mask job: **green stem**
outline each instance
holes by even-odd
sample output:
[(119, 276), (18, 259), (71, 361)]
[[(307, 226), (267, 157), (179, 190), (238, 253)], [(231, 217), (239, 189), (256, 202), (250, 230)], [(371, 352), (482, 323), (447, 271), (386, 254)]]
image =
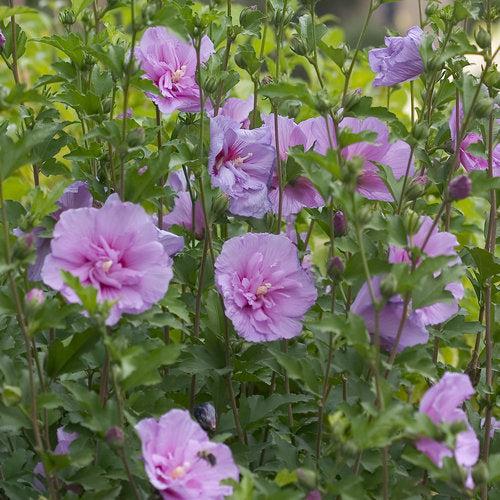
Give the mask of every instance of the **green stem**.
[[(127, 125), (127, 120), (126, 116), (127, 114), (129, 94), (130, 80), (134, 59), (136, 36), (135, 13), (135, 6), (134, 4), (135, 0), (130, 0), (131, 24), (132, 32), (132, 36), (130, 53), (125, 75), (123, 94), (123, 110), (122, 133), (122, 144), (126, 145)], [(120, 196), (123, 201), (125, 191), (125, 156), (122, 151), (120, 161)]]

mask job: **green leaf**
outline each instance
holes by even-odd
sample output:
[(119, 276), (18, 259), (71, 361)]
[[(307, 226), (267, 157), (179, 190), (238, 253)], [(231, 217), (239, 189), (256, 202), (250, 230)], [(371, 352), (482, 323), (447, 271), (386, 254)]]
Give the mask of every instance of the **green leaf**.
[(7, 18), (14, 16), (25, 14), (37, 13), (37, 10), (29, 7), (20, 6), (10, 7), (0, 6), (0, 21)]
[(97, 328), (92, 328), (85, 331), (77, 333), (63, 341), (57, 339), (50, 345), (46, 368), (48, 374), (52, 379), (64, 373), (69, 373), (80, 370), (82, 366), (81, 356), (96, 344), (100, 336)]

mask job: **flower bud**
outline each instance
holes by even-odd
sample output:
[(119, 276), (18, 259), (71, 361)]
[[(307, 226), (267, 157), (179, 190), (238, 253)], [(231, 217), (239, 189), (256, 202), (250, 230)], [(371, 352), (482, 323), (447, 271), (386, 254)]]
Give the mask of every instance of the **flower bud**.
[(105, 438), (108, 444), (113, 447), (123, 447), (125, 440), (124, 432), (121, 428), (117, 426), (112, 426), (114, 427), (109, 428), (106, 433)]
[(9, 407), (18, 405), (17, 404), (21, 401), (22, 397), (22, 392), (20, 388), (16, 386), (13, 386), (5, 384), (2, 389), (2, 401), (4, 405)]
[(341, 180), (346, 184), (355, 186), (359, 175), (361, 172), (363, 165), (363, 161), (360, 157), (356, 156), (345, 161), (345, 167), (343, 171)]
[(389, 299), (395, 295), (397, 291), (397, 281), (396, 277), (392, 274), (387, 274), (382, 280), (380, 284), (380, 291), (382, 295), (385, 299)]
[(314, 488), (316, 484), (316, 479), (317, 477), (316, 472), (310, 469), (303, 468), (299, 468), (295, 470), (298, 481), (304, 486), (310, 488)]
[(134, 148), (132, 147), (137, 147), (143, 144), (145, 140), (145, 131), (141, 126), (130, 131), (127, 137), (127, 143), (129, 147)]
[(322, 500), (322, 498), (321, 494), (319, 490), (315, 489), (316, 490), (311, 490), (307, 495), (306, 500)]
[(406, 209), (404, 216), (404, 224), (406, 231), (408, 235), (414, 235), (418, 231), (420, 224), (420, 218), (419, 214), (410, 209)]
[(76, 21), (76, 17), (74, 11), (71, 9), (63, 9), (59, 14), (59, 21), (65, 26), (72, 26)]
[(457, 177), (450, 182), (448, 187), (448, 191), (449, 199), (453, 201), (459, 200), (467, 198), (470, 194), (472, 189), (472, 183), (469, 177), (465, 175), (460, 175), (462, 176)]
[(436, 13), (438, 9), (438, 5), (434, 2), (431, 2), (427, 4), (425, 11), (426, 15), (429, 17)]
[(476, 42), (480, 48), (485, 49), (489, 48), (490, 47), (491, 41), (491, 37), (489, 33), (481, 27), (476, 31), (475, 36), (475, 38)]
[(208, 432), (213, 432), (216, 430), (217, 422), (217, 417), (215, 409), (212, 404), (207, 402), (196, 406), (193, 412), (195, 418), (202, 428), (203, 429)]
[(212, 76), (208, 78), (207, 78), (203, 84), (203, 86), (205, 90), (208, 94), (212, 94), (216, 92), (220, 85), (220, 79)]
[(137, 170), (138, 175), (142, 176), (143, 175), (147, 172), (149, 166), (145, 165), (141, 167)]
[(0, 29), (0, 51), (2, 50), (6, 42), (6, 39), (2, 31)]
[(330, 260), (328, 264), (327, 272), (329, 276), (332, 280), (336, 282), (340, 280), (345, 270), (344, 264), (342, 260), (339, 256), (333, 256)]
[(344, 112), (346, 112), (350, 110), (357, 104), (358, 104), (361, 98), (361, 94), (359, 90), (355, 90), (346, 94), (344, 101)]
[(42, 306), (45, 301), (45, 295), (43, 291), (41, 289), (37, 288), (32, 288), (32, 289), (28, 291), (25, 297), (26, 302), (31, 305), (34, 306)]
[(331, 110), (332, 106), (328, 93), (324, 90), (320, 90), (317, 94), (313, 96), (314, 103), (315, 107), (320, 114), (324, 116)]
[(307, 47), (302, 38), (296, 35), (294, 35), (291, 40), (290, 43), (290, 47), (292, 51), (301, 56), (303, 56), (307, 55), (308, 51)]
[(455, 421), (450, 424), (450, 430), (454, 435), (458, 434), (467, 430), (467, 424), (463, 421)]
[(345, 215), (343, 211), (337, 210), (333, 217), (333, 231), (335, 237), (341, 237), (347, 235), (347, 220)]
[(110, 113), (112, 105), (112, 99), (108, 98), (102, 101), (102, 106), (103, 112), (107, 114)]
[(256, 5), (252, 5), (243, 9), (240, 14), (239, 19), (240, 25), (244, 27), (247, 27), (251, 25), (255, 22), (256, 18), (256, 16), (255, 12), (257, 11), (257, 7)]
[(81, 64), (81, 68), (80, 69), (85, 72), (86, 71), (90, 71), (94, 65), (95, 61), (93, 57), (89, 54), (85, 54), (83, 60)]
[(285, 115), (291, 118), (296, 118), (300, 112), (302, 106), (300, 101), (294, 100), (289, 100), (285, 101), (286, 111)]

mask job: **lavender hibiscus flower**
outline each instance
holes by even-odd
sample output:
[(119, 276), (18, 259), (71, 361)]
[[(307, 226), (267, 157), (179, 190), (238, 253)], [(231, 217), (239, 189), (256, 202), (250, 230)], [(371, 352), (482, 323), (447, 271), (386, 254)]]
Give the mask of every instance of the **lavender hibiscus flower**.
[[(443, 256), (447, 256), (456, 257), (448, 263), (451, 266), (461, 263), (461, 259), (459, 258), (455, 249), (458, 244), (456, 237), (452, 234), (447, 232), (440, 232), (436, 227), (430, 233), (433, 223), (432, 218), (426, 217), (422, 217), (420, 226), (417, 232), (409, 238), (408, 245), (411, 248), (417, 248), (425, 255), (432, 257)], [(419, 309), (420, 315), (425, 324), (432, 325), (442, 323), (458, 312), (459, 308), (458, 301), (462, 299), (464, 295), (464, 288), (461, 282), (454, 282), (449, 284), (445, 287), (453, 296), (454, 300), (450, 302), (440, 302)], [(406, 249), (391, 245), (389, 246), (389, 263), (395, 263), (404, 262), (411, 263), (410, 255)]]
[[(136, 50), (135, 55), (146, 78), (152, 81), (157, 87), (160, 95), (148, 94), (149, 98), (159, 107), (160, 111), (167, 114), (177, 110), (188, 112), (200, 112), (199, 89), (196, 79), (196, 51), (192, 44), (184, 42), (170, 33), (163, 27), (153, 27), (146, 30)], [(200, 54), (201, 63), (205, 63), (214, 51), (213, 42), (205, 35), (202, 40)]]
[[(288, 180), (283, 189), (282, 204), (282, 213), (285, 217), (299, 213), (302, 208), (318, 208), (324, 206), (324, 200), (313, 184), (307, 177), (301, 176), (297, 176), (296, 178)], [(289, 149), (295, 146), (302, 145), (307, 150), (307, 138), (300, 126), (296, 124), (294, 120), (288, 117), (278, 116), (278, 124), (279, 154), (281, 162), (287, 162)], [(277, 174), (274, 171), (269, 192), (269, 198), (273, 212), (278, 213), (279, 207), (279, 186)], [(263, 115), (263, 123), (268, 126), (272, 133), (273, 141), (275, 145), (275, 134), (274, 115)]]
[[(459, 146), (459, 157), (461, 165), (468, 171), (481, 170), (488, 170), (488, 161), (486, 157), (480, 156), (469, 151), (471, 145), (484, 142), (483, 137), (479, 134), (475, 132), (470, 132), (464, 136)], [(457, 127), (457, 121), (458, 121), (459, 128), (464, 119), (462, 106), (459, 103), (459, 119), (457, 120), (457, 113), (456, 105), (454, 105), (449, 121), (449, 125), (453, 148), (456, 148), (456, 144), (458, 137), (459, 131)], [(496, 144), (493, 150), (493, 175), (496, 177), (500, 176), (500, 144)]]
[[(69, 453), (70, 445), (79, 437), (78, 433), (66, 432), (63, 426), (57, 429), (57, 445), (53, 452), (56, 455), (66, 455)], [(39, 478), (45, 479), (46, 475), (44, 465), (40, 462), (38, 462), (33, 471), (35, 475), (34, 486), (38, 491), (46, 491), (45, 487)], [(69, 485), (68, 489), (77, 491), (81, 488), (75, 488)]]
[(141, 206), (121, 202), (116, 194), (112, 194), (101, 209), (87, 208), (71, 209), (64, 212), (55, 227), (51, 247), (51, 253), (46, 257), (42, 271), (42, 279), (49, 286), (61, 292), (68, 301), (74, 303), (79, 302), (78, 296), (64, 282), (61, 271), (67, 271), (79, 278), (83, 286), (93, 286), (98, 290), (98, 301), (115, 301), (107, 321), (108, 326), (115, 324), (123, 313), (138, 314), (148, 309), (163, 297), (167, 290), (169, 282), (173, 275), (170, 258), (159, 239), (159, 232), (152, 219)]
[(254, 97), (250, 96), (245, 100), (237, 98), (228, 98), (220, 110), (219, 113), (220, 116), (224, 116), (233, 120), (240, 123), (241, 128), (248, 129), (250, 126), (250, 122), (249, 115), (253, 108), (253, 98)]
[(438, 467), (442, 467), (444, 457), (455, 457), (457, 464), (465, 468), (467, 472), (466, 486), (471, 489), (475, 486), (472, 478), (471, 469), (479, 459), (479, 442), (473, 430), (468, 422), (467, 416), (461, 408), (465, 400), (469, 399), (475, 392), (468, 376), (464, 374), (446, 372), (440, 381), (428, 390), (424, 395), (420, 403), (420, 412), (424, 413), (436, 424), (459, 422), (466, 422), (467, 429), (459, 433), (453, 450), (443, 443), (430, 438), (421, 438), (416, 443), (417, 449), (428, 456)]
[(414, 26), (408, 30), (406, 36), (389, 37), (385, 37), (385, 48), (377, 48), (369, 51), (369, 63), (373, 71), (377, 74), (373, 84), (375, 86), (391, 86), (396, 84), (414, 80), (424, 71), (424, 65), (419, 50), (423, 37), (424, 33), (420, 27)]
[(299, 261), (296, 247), (286, 236), (263, 233), (249, 233), (242, 236), (232, 238), (224, 243), (221, 253), (216, 261), (215, 282), (224, 300), (226, 316), (232, 321), (236, 331), (243, 338), (251, 342), (261, 342), (292, 338), (300, 334), (302, 329), (302, 319), (309, 308), (314, 304), (317, 295), (313, 280), (301, 266)]
[[(399, 140), (389, 143), (389, 131), (386, 125), (380, 120), (376, 118), (369, 118), (362, 120), (355, 118), (344, 118), (339, 125), (340, 130), (346, 128), (357, 134), (364, 132), (374, 132), (378, 135), (373, 142), (362, 141), (350, 145), (342, 149), (342, 155), (347, 159), (358, 157), (363, 160), (363, 166), (361, 174), (358, 178), (358, 192), (367, 199), (392, 202), (393, 197), (380, 176), (379, 169), (376, 164), (382, 164), (390, 167), (395, 178), (400, 179), (405, 175), (410, 157), (411, 148), (406, 142)], [(317, 117), (301, 122), (301, 127), (307, 137), (306, 145), (323, 155), (330, 149), (332, 144), (336, 147), (337, 142), (333, 134), (333, 123), (329, 117), (331, 141), (328, 137), (328, 132), (324, 117)], [(409, 177), (414, 175), (414, 165), (411, 161), (408, 172)]]
[(233, 460), (230, 448), (224, 444), (211, 442), (206, 432), (191, 417), (188, 411), (173, 409), (166, 413), (158, 420), (151, 418), (141, 420), (135, 427), (142, 443), (142, 453), (146, 472), (151, 483), (158, 491), (163, 499), (189, 500), (194, 499), (220, 500), (232, 494), (233, 486), (221, 484), (223, 480), (232, 479), (238, 482), (239, 472)]
[[(46, 231), (44, 227), (39, 226), (34, 228), (30, 233), (26, 233), (18, 228), (13, 229), (14, 236), (32, 240), (34, 245), (36, 254), (35, 261), (28, 269), (28, 278), (32, 281), (37, 281), (41, 280), (41, 272), (45, 259), (50, 252), (50, 238), (41, 236)], [(63, 212), (70, 209), (86, 207), (91, 207), (93, 203), (93, 198), (88, 188), (87, 182), (77, 181), (68, 186), (64, 191), (61, 197), (56, 203), (60, 208), (51, 215), (57, 222)]]
[(239, 123), (222, 115), (211, 119), (210, 126), (211, 142), (210, 146), (208, 166), (213, 186), (221, 189), (229, 198), (229, 209), (232, 214), (259, 218), (269, 211), (268, 190), (267, 186), (272, 172), (275, 156), (270, 129), (265, 127), (249, 130), (241, 129)]

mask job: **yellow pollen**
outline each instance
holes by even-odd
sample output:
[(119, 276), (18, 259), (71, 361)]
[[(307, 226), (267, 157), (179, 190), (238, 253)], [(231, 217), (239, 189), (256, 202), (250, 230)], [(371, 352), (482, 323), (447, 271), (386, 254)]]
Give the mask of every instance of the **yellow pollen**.
[(240, 166), (248, 159), (252, 157), (252, 153), (248, 153), (246, 156), (242, 157), (238, 157), (233, 160), (233, 164), (236, 166)]
[(269, 283), (264, 283), (258, 287), (256, 291), (256, 295), (258, 296), (262, 296), (267, 294), (267, 293), (271, 287), (271, 284)]
[(177, 467), (173, 469), (170, 473), (171, 478), (174, 479), (182, 478), (185, 474), (186, 472), (183, 466), (177, 466)]
[(171, 81), (174, 83), (177, 83), (185, 74), (186, 70), (186, 66), (184, 64), (183, 66), (172, 73), (171, 77)]
[(102, 269), (107, 273), (109, 271), (113, 264), (113, 261), (111, 260), (107, 260), (102, 263)]

